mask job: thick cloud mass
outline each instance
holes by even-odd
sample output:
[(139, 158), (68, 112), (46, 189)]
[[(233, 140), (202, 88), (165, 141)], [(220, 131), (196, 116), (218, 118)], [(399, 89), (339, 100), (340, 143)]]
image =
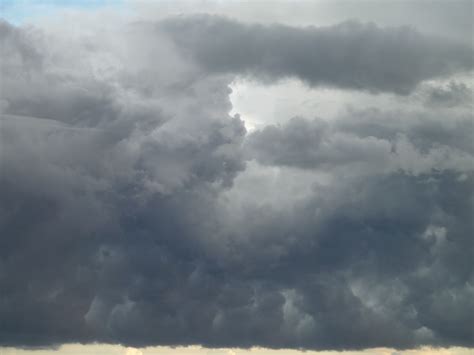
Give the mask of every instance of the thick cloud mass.
[[(457, 114), (451, 113), (449, 127), (446, 128), (445, 117), (437, 117), (432, 113), (386, 112), (370, 111), (351, 112), (351, 117), (345, 117), (330, 123), (320, 119), (309, 120), (296, 117), (283, 126), (270, 125), (249, 135), (246, 145), (249, 156), (255, 158), (263, 164), (288, 166), (306, 169), (330, 168), (343, 168), (360, 169), (359, 173), (389, 172), (401, 169), (416, 175), (436, 169), (448, 170), (453, 169), (459, 172), (470, 172), (474, 164), (473, 156), (474, 144), (471, 139), (474, 135), (473, 119), (469, 113)], [(395, 123), (392, 119), (398, 115), (404, 118), (398, 117)], [(392, 126), (386, 126), (387, 120)]]
[[(0, 23), (1, 56), (0, 197), (0, 346), (52, 346), (69, 342), (106, 342), (139, 346), (154, 345), (256, 346), (318, 349), (474, 345), (473, 203), (474, 161), (472, 104), (470, 83), (418, 86), (424, 80), (462, 73), (472, 68), (472, 49), (405, 28), (384, 28), (352, 22), (325, 28), (248, 25), (217, 17), (169, 18), (155, 23), (113, 23), (76, 33)], [(230, 116), (229, 85), (237, 74), (266, 82), (293, 76), (312, 86), (328, 86), (412, 95), (416, 109), (352, 108), (331, 121), (312, 117), (288, 117), (288, 122), (247, 133), (241, 116)], [(303, 195), (292, 193), (303, 185), (308, 185)], [(278, 204), (266, 202), (279, 195)]]
[(208, 70), (214, 72), (224, 72), (245, 73), (266, 80), (272, 80), (291, 76), (295, 76), (313, 86), (325, 85), (366, 90), (373, 92), (388, 91), (403, 94), (410, 92), (420, 81), (458, 71), (473, 69), (472, 49), (440, 38), (425, 36), (410, 28), (380, 28), (373, 24), (363, 24), (356, 22), (348, 22), (330, 27), (316, 28), (312, 27), (297, 28), (280, 25), (245, 25), (219, 17), (203, 16), (201, 17), (181, 18), (165, 21), (161, 26), (183, 49), (186, 54), (193, 57)]

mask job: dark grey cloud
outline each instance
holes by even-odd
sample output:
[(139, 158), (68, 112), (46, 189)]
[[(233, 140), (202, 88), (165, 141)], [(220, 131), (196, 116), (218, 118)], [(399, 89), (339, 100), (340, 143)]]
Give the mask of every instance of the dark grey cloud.
[(210, 72), (230, 72), (252, 76), (264, 80), (274, 80), (294, 76), (313, 86), (325, 85), (378, 92), (384, 91), (407, 94), (421, 81), (455, 72), (472, 70), (472, 48), (462, 44), (438, 37), (424, 35), (409, 27), (389, 28), (381, 28), (373, 24), (365, 24), (354, 21), (328, 27), (312, 27), (298, 28), (279, 25), (248, 25), (220, 17), (212, 16), (196, 16), (166, 20), (158, 27), (163, 29), (174, 39), (185, 54), (194, 58)]
[(461, 106), (467, 105), (467, 106), (471, 105), (472, 107), (473, 95), (472, 90), (464, 83), (458, 83), (452, 80), (448, 85), (444, 87), (434, 86), (428, 88), (427, 91), (426, 104), (429, 105), (440, 108), (447, 107), (451, 108)]
[(338, 119), (327, 121), (318, 118), (311, 120), (298, 117), (293, 118), (283, 125), (269, 125), (250, 134), (247, 139), (245, 149), (248, 157), (266, 165), (286, 166), (307, 169), (357, 169), (358, 174), (402, 170), (416, 174), (437, 169), (454, 169), (458, 171), (471, 171), (473, 164), (474, 145), (471, 139), (474, 135), (474, 127), (471, 113), (419, 111), (383, 111), (372, 109), (359, 111), (351, 111)]
[[(424, 345), (443, 346), (458, 345), (473, 346), (473, 291), (472, 248), (473, 178), (472, 113), (443, 103), (441, 112), (428, 106), (419, 111), (371, 109), (353, 110), (331, 122), (320, 119), (296, 118), (281, 126), (272, 125), (248, 134), (240, 115), (230, 116), (229, 86), (234, 74), (251, 74), (266, 80), (294, 74), (311, 84), (327, 84), (373, 91), (405, 92), (423, 79), (469, 68), (463, 56), (470, 50), (443, 42), (434, 47), (433, 40), (410, 30), (386, 29), (352, 23), (324, 29), (295, 29), (280, 26), (258, 27), (212, 17), (193, 17), (189, 19), (171, 19), (157, 24), (111, 25), (95, 32), (95, 38), (0, 24), (3, 57), (1, 62), (0, 193), (0, 344), (14, 346), (53, 346), (69, 342), (102, 342), (135, 345), (188, 345), (322, 349), (350, 349), (383, 346), (402, 348)], [(277, 206), (265, 205), (256, 192), (268, 183), (240, 184), (248, 172), (247, 165), (276, 172), (291, 170), (297, 180), (304, 174), (328, 174), (329, 180), (315, 184), (301, 199), (287, 193)], [(375, 41), (386, 63), (369, 67), (364, 56), (335, 76), (335, 66), (323, 71), (311, 65), (302, 71), (292, 61), (320, 53), (308, 44), (319, 40), (335, 57), (351, 52), (358, 37), (362, 46)], [(408, 63), (429, 66), (420, 71), (388, 61), (388, 52), (407, 56)], [(281, 36), (298, 52), (290, 57), (275, 44)], [(269, 55), (270, 66), (260, 61), (261, 52)], [(386, 69), (394, 82), (380, 80)], [(360, 87), (354, 79), (364, 77)]]

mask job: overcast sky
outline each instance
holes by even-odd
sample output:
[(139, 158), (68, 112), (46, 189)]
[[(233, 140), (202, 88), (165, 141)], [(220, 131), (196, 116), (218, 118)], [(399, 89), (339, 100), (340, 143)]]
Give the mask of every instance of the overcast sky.
[(474, 214), (473, 23), (473, 1), (224, 1), (3, 1), (0, 6), (0, 227), (0, 354), (168, 354), (191, 355), (295, 354), (301, 351), (349, 351), (353, 354), (468, 354), (474, 346)]

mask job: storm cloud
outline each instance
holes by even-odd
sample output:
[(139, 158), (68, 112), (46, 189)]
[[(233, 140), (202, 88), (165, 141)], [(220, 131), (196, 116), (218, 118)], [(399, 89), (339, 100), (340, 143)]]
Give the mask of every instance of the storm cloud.
[(210, 16), (197, 16), (189, 18), (177, 18), (165, 21), (160, 26), (176, 41), (186, 54), (195, 58), (203, 67), (212, 72), (227, 72), (248, 74), (263, 80), (275, 80), (291, 76), (295, 76), (312, 86), (323, 85), (366, 90), (373, 92), (388, 91), (406, 95), (421, 81), (435, 77), (472, 69), (472, 49), (456, 42), (438, 37), (424, 35), (410, 27), (390, 28), (381, 28), (373, 24), (368, 24), (351, 21), (328, 27), (311, 27), (299, 28), (280, 25), (247, 25), (223, 18)]
[[(0, 196), (0, 345), (21, 347), (100, 342), (138, 346), (199, 344), (210, 347), (254, 347), (313, 349), (358, 349), (371, 347), (474, 346), (473, 202), (474, 161), (472, 104), (468, 98), (471, 82), (442, 85), (424, 82), (429, 79), (449, 80), (472, 70), (472, 48), (452, 40), (430, 36), (410, 28), (389, 28), (354, 21), (326, 27), (292, 27), (281, 25), (246, 24), (223, 17), (203, 15), (124, 23), (118, 20), (82, 31), (61, 33), (56, 27), (15, 26), (5, 21), (0, 23), (1, 57)], [(334, 121), (319, 117), (288, 117), (288, 122), (247, 132), (245, 118), (231, 112), (230, 85), (236, 76), (269, 84), (293, 76), (312, 88), (331, 87), (377, 94), (384, 92), (402, 103), (400, 109), (365, 107), (346, 109)]]

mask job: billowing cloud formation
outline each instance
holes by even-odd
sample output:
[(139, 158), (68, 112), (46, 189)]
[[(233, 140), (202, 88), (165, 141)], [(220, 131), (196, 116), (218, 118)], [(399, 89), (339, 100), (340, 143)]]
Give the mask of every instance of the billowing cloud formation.
[[(349, 23), (322, 29), (248, 25), (216, 17), (171, 18), (157, 23), (111, 24), (73, 35), (48, 29), (19, 28), (2, 21), (0, 28), (2, 47), (1, 69), (0, 282), (0, 344), (14, 346), (54, 345), (71, 342), (108, 342), (135, 346), (156, 345), (254, 346), (329, 349), (381, 346), (404, 348), (427, 344), (473, 346), (474, 282), (472, 266), (473, 158), (471, 105), (464, 100), (448, 105), (441, 98), (434, 109), (424, 101), (417, 110), (362, 109), (349, 111), (332, 122), (310, 118), (293, 118), (286, 124), (248, 133), (240, 116), (230, 116), (229, 85), (237, 73), (266, 81), (293, 75), (310, 84), (407, 94), (426, 79), (471, 69), (471, 49), (404, 29), (382, 29), (372, 25)], [(283, 197), (272, 206), (258, 196), (273, 180), (282, 186), (309, 184), (303, 196), (275, 188), (269, 195)], [(468, 90), (462, 86), (450, 86), (451, 91)], [(274, 169), (270, 179), (265, 169)]]
[[(308, 120), (296, 117), (283, 126), (268, 125), (263, 130), (252, 133), (247, 140), (249, 155), (264, 164), (289, 166), (306, 169), (357, 168), (366, 173), (391, 172), (402, 169), (413, 174), (418, 174), (436, 169), (448, 170), (453, 169), (460, 172), (469, 172), (474, 165), (473, 157), (474, 145), (470, 137), (474, 136), (474, 129), (470, 113), (452, 114), (447, 125), (444, 116), (439, 117), (430, 112), (415, 113), (369, 110), (360, 112), (351, 112), (349, 116), (330, 123), (321, 119)], [(401, 116), (395, 121), (397, 115)], [(388, 121), (392, 126), (387, 126)]]
[(373, 24), (363, 24), (356, 22), (347, 22), (335, 26), (320, 28), (297, 28), (280, 25), (246, 25), (219, 17), (203, 16), (202, 17), (180, 18), (166, 21), (161, 25), (183, 49), (184, 53), (193, 57), (210, 72), (222, 72), (247, 73), (265, 80), (272, 80), (291, 76), (295, 76), (311, 85), (330, 85), (345, 88), (364, 89), (372, 92), (387, 91), (398, 93), (408, 93), (422, 80), (472, 68), (472, 49), (440, 38), (423, 35), (410, 28), (380, 28)]
[(426, 104), (441, 107), (454, 107), (462, 105), (467, 105), (472, 104), (472, 100), (473, 94), (471, 89), (467, 85), (463, 83), (458, 83), (453, 81), (444, 87), (433, 87), (429, 88), (427, 95)]

